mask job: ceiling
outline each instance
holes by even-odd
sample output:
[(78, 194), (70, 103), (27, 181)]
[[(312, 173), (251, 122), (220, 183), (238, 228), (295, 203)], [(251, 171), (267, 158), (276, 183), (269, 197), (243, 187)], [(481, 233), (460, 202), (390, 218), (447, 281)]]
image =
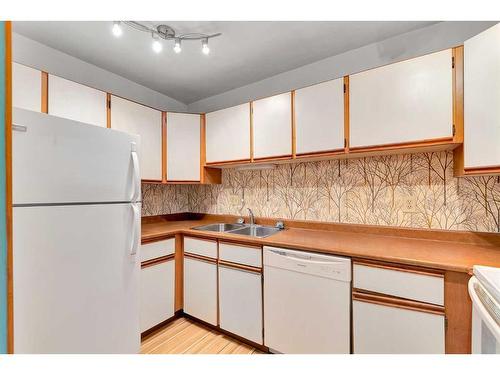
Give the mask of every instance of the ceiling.
[(210, 55), (201, 54), (201, 41), (183, 42), (181, 54), (174, 54), (172, 41), (163, 41), (164, 49), (160, 54), (153, 53), (151, 46), (152, 36), (123, 25), (124, 34), (118, 39), (111, 34), (112, 22), (96, 22), (26, 21), (14, 23), (14, 31), (27, 37), (119, 75), (187, 104), (311, 63), (318, 60), (420, 28), (427, 26), (436, 22), (398, 22), (348, 21), (314, 22), (302, 21), (262, 22), (258, 21), (238, 22), (202, 22), (194, 21), (184, 22), (162, 21), (146, 22), (151, 26), (166, 23), (176, 29), (177, 33), (200, 32), (207, 34), (221, 32), (221, 36), (210, 40)]

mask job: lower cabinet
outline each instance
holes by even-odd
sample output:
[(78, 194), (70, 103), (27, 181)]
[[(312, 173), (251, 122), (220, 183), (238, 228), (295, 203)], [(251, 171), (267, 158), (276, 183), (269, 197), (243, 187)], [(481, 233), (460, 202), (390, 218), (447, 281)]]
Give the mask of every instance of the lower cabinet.
[(141, 333), (168, 319), (174, 315), (174, 301), (175, 279), (175, 260), (172, 258), (168, 260), (143, 266), (141, 270), (141, 277), (140, 281), (141, 293), (141, 304), (140, 319)]
[(373, 303), (354, 299), (353, 304), (353, 338), (355, 354), (445, 354), (445, 326), (444, 315), (422, 310)]
[(184, 312), (190, 315), (213, 325), (217, 325), (217, 264), (215, 259), (211, 260), (192, 257), (184, 255)]
[(262, 277), (260, 272), (251, 271), (224, 265), (219, 265), (219, 301), (220, 327), (225, 330), (259, 344), (263, 344), (263, 325), (262, 294)]

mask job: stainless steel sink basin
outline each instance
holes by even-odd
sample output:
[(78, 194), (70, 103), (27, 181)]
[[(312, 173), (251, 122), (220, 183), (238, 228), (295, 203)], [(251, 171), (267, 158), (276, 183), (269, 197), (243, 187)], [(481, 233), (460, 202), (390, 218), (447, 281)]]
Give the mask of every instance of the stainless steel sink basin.
[(192, 229), (205, 231), (220, 232), (228, 232), (237, 229), (243, 228), (246, 227), (242, 224), (236, 224), (220, 223), (216, 223), (214, 224), (207, 224), (209, 225), (200, 226), (192, 228)]
[(239, 229), (233, 230), (229, 233), (234, 234), (245, 235), (254, 237), (263, 238), (267, 237), (280, 231), (280, 229), (274, 227), (254, 225), (248, 225), (243, 228)]
[(214, 223), (202, 226), (191, 228), (196, 230), (226, 233), (249, 236), (261, 238), (267, 237), (280, 231), (280, 229), (274, 227), (257, 225), (245, 224)]

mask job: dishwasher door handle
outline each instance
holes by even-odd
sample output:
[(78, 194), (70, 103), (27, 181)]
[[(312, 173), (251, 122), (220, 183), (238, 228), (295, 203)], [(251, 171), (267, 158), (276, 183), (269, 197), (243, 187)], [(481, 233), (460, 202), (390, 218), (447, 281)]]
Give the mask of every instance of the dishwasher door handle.
[(309, 255), (293, 255), (285, 251), (275, 250), (268, 250), (271, 252), (277, 255), (301, 262), (312, 264), (327, 264), (331, 265), (338, 264), (342, 264), (346, 263), (342, 261), (335, 261), (323, 260), (321, 261), (313, 260), (312, 261), (313, 257)]

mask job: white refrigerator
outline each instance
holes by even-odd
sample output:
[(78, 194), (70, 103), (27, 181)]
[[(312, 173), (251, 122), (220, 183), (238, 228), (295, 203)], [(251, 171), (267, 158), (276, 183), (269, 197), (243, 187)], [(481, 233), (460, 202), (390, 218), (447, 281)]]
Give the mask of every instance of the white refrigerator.
[(139, 137), (122, 132), (39, 113), (13, 108), (13, 265), (14, 353), (138, 353), (140, 348), (139, 307), (139, 277), (140, 209), (141, 189), (138, 157)]

